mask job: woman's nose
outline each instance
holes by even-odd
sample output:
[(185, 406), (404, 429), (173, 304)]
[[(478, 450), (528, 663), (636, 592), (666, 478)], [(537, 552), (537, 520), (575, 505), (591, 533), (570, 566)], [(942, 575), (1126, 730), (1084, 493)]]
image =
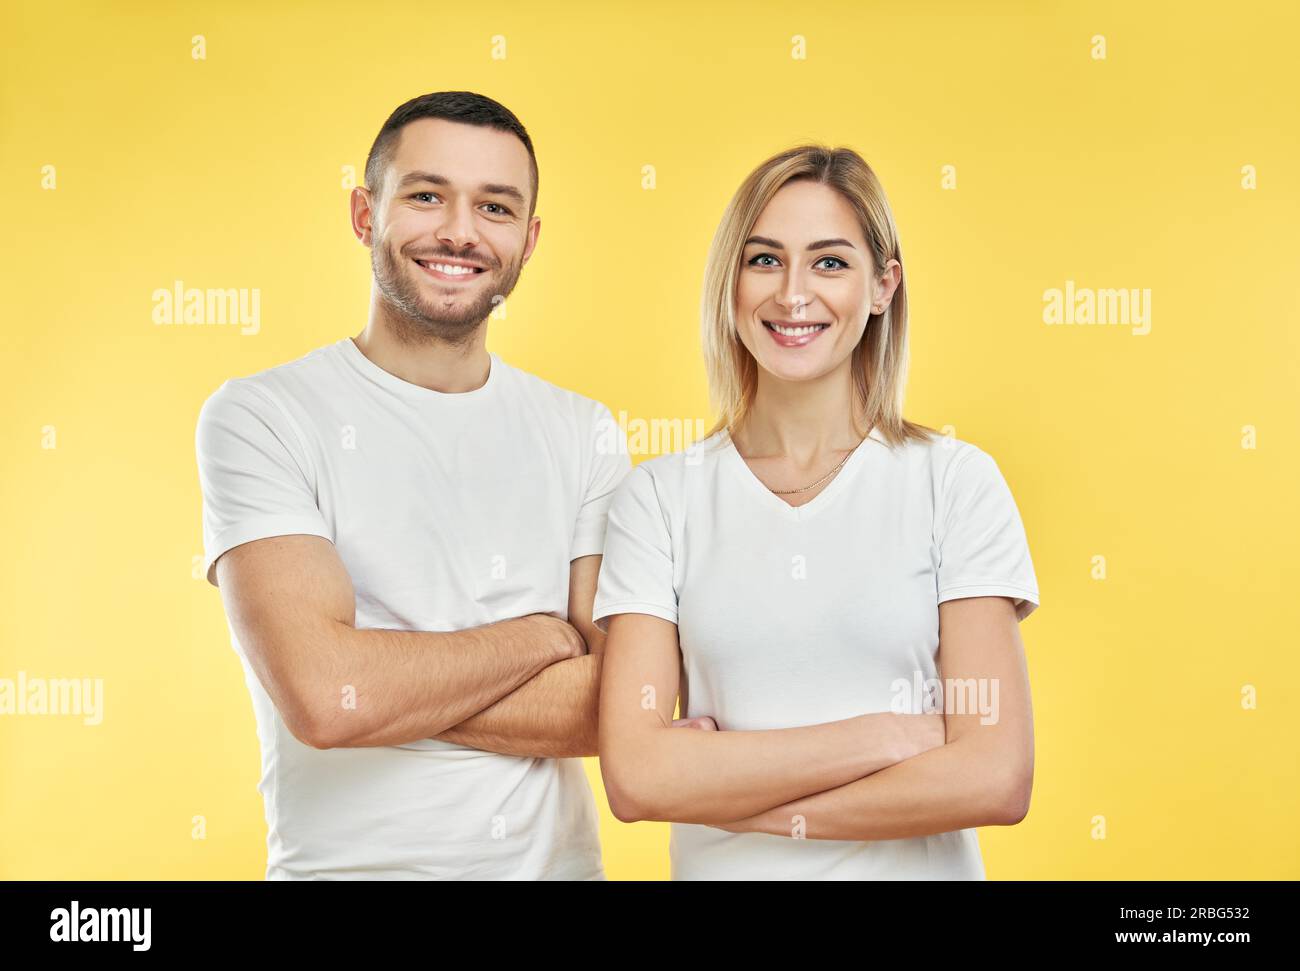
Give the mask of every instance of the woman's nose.
[(790, 315), (790, 320), (798, 320), (803, 318), (804, 310), (809, 302), (808, 296), (803, 289), (803, 279), (798, 270), (792, 267), (786, 272), (780, 289), (775, 299), (777, 304)]

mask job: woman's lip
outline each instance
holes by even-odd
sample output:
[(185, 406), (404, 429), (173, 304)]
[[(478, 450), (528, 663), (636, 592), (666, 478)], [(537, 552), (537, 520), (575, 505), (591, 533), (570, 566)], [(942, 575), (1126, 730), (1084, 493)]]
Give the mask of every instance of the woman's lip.
[(822, 327), (817, 330), (807, 334), (796, 336), (787, 336), (779, 333), (765, 322), (763, 322), (764, 330), (782, 347), (800, 347), (805, 346), (830, 329), (830, 326)]
[(417, 266), (424, 272), (432, 277), (441, 281), (454, 282), (459, 282), (475, 278), (479, 275), (486, 271), (480, 269), (475, 272), (459, 274), (447, 274), (425, 265), (419, 261), (415, 260)]

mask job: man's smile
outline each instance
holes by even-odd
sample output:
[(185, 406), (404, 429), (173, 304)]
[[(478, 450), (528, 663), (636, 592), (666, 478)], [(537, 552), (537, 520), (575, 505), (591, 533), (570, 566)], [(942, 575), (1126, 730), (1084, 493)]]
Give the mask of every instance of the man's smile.
[(413, 260), (428, 275), (440, 281), (461, 281), (470, 279), (484, 272), (485, 268), (477, 264), (461, 260), (438, 259), (432, 260), (418, 260)]

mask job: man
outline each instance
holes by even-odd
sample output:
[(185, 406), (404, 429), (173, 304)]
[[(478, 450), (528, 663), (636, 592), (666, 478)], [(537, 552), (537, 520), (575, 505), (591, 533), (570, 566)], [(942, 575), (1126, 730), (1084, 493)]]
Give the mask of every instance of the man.
[(366, 329), (289, 363), (224, 383), (204, 404), (196, 429), (208, 581), (218, 584), (255, 707), (269, 835), (267, 879), (603, 879), (594, 802), (579, 756), (596, 755), (596, 716), (602, 634), (590, 623), (607, 507), (631, 460), (607, 407), (508, 365), (484, 347), (488, 315), (511, 291), (538, 241), (537, 168), (530, 137), (513, 113), (489, 98), (467, 92), (441, 92), (414, 99), (393, 112), (376, 139), (350, 206), (354, 233), (370, 249), (374, 276)]

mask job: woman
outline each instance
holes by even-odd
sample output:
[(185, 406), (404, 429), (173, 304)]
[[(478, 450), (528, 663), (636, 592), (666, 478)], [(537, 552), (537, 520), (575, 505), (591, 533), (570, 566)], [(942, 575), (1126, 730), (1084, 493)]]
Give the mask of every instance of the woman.
[[(897, 231), (883, 189), (867, 164), (851, 150), (804, 146), (770, 157), (747, 178), (727, 208), (708, 257), (703, 304), (704, 347), (712, 396), (721, 416), (708, 438), (685, 452), (643, 461), (624, 481), (611, 506), (594, 615), (606, 639), (599, 718), (601, 768), (611, 808), (620, 820), (669, 820), (673, 879), (984, 879), (975, 826), (1018, 823), (1028, 809), (1033, 757), (1030, 695), (1018, 623), (1038, 606), (1036, 579), (1017, 507), (995, 461), (979, 448), (901, 418), (907, 342), (907, 303)], [(672, 721), (679, 692), (683, 719)]]

